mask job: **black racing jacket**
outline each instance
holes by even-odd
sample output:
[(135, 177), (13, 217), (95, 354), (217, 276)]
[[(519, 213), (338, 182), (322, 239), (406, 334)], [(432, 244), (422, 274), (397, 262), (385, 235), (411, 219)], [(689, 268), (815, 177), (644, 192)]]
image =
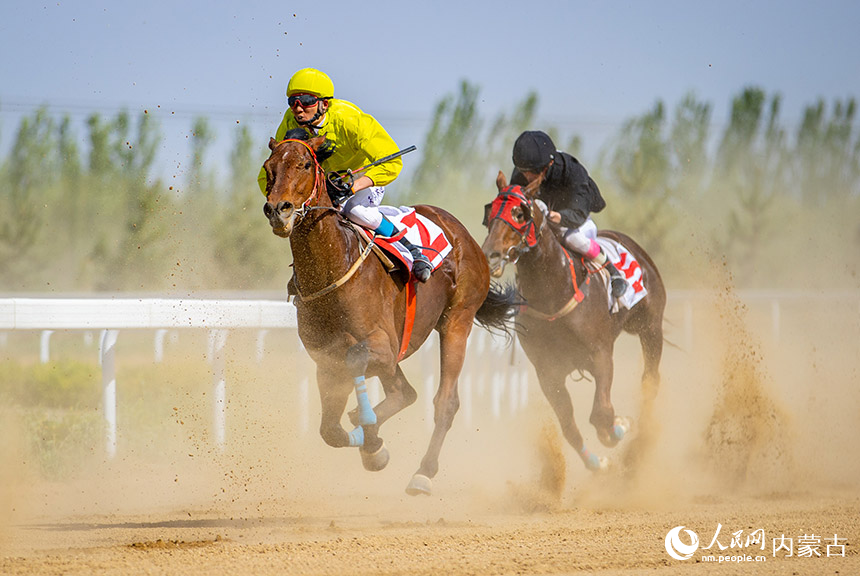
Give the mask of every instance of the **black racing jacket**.
[[(546, 203), (549, 210), (557, 212), (561, 215), (561, 226), (569, 228), (577, 228), (583, 224), (591, 213), (600, 212), (606, 205), (597, 185), (589, 175), (585, 167), (574, 157), (564, 152), (556, 151), (554, 155), (555, 161), (549, 169), (537, 196)], [(510, 184), (525, 186), (527, 181), (517, 168), (514, 168)]]

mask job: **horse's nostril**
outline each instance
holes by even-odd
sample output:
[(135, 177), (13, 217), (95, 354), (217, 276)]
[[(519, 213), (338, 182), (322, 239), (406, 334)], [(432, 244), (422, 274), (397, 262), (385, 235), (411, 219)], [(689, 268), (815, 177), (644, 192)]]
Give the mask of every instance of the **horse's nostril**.
[(267, 217), (271, 217), (272, 216), (274, 212), (274, 208), (271, 203), (267, 202), (266, 202), (263, 207), (263, 211), (265, 216)]
[(287, 212), (291, 211), (293, 207), (292, 203), (285, 201), (283, 201), (277, 204), (277, 211), (280, 213)]

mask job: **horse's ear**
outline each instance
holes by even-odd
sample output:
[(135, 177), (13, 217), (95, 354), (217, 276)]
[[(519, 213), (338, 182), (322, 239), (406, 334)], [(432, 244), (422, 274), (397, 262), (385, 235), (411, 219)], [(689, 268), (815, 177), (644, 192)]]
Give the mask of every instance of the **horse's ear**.
[(335, 151), (335, 145), (333, 141), (329, 140), (324, 135), (309, 139), (309, 143), (314, 150), (318, 160), (321, 162), (325, 161), (333, 155)]
[(269, 146), (270, 150), (274, 151), (275, 147), (277, 146), (277, 141), (272, 137), (270, 137)]
[(503, 190), (507, 186), (507, 182), (504, 173), (500, 170), (497, 176), (496, 180), (496, 184), (499, 191)]
[(533, 199), (537, 196), (541, 185), (544, 180), (544, 172), (541, 172), (538, 177), (531, 181), (523, 190), (526, 197)]
[(309, 138), (308, 142), (311, 147), (316, 150), (321, 147), (325, 140), (325, 135), (321, 135), (311, 138)]

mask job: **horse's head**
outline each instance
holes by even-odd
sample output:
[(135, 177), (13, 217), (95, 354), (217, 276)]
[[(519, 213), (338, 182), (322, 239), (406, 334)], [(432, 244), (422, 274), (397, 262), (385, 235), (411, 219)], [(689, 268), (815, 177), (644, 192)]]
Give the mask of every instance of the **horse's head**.
[(271, 138), (269, 144), (272, 153), (263, 165), (267, 176), (266, 191), (266, 201), (263, 211), (276, 235), (286, 238), (290, 236), (297, 218), (301, 219), (307, 209), (316, 204), (330, 201), (325, 193), (325, 180), (318, 153), (323, 147), (325, 140), (324, 135), (307, 140), (296, 138), (288, 138), (279, 142)]
[(537, 245), (543, 224), (543, 212), (535, 205), (535, 198), (543, 179), (541, 175), (525, 187), (508, 185), (504, 174), (500, 171), (496, 180), (498, 194), (492, 203), (485, 205), (484, 225), (488, 227), (488, 234), (481, 247), (489, 262), (491, 274), (495, 277), (501, 276), (507, 263), (516, 264), (521, 254)]

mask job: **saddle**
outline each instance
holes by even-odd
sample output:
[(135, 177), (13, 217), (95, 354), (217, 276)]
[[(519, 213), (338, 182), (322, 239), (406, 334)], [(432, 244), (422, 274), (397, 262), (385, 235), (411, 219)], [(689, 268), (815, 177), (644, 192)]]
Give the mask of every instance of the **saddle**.
[[(341, 224), (348, 227), (355, 233), (363, 253), (370, 243), (370, 249), (380, 261), (389, 274), (398, 274), (404, 283), (408, 282), (411, 274), (412, 256), (398, 241), (404, 235), (414, 245), (420, 246), (430, 261), (434, 270), (439, 267), (453, 248), (440, 226), (416, 212), (414, 208), (404, 207), (380, 206), (380, 212), (390, 219), (401, 232), (393, 238), (387, 238), (376, 236), (369, 230), (360, 226), (345, 218), (341, 219)], [(299, 293), (294, 274), (287, 284), (288, 296), (297, 296)]]

